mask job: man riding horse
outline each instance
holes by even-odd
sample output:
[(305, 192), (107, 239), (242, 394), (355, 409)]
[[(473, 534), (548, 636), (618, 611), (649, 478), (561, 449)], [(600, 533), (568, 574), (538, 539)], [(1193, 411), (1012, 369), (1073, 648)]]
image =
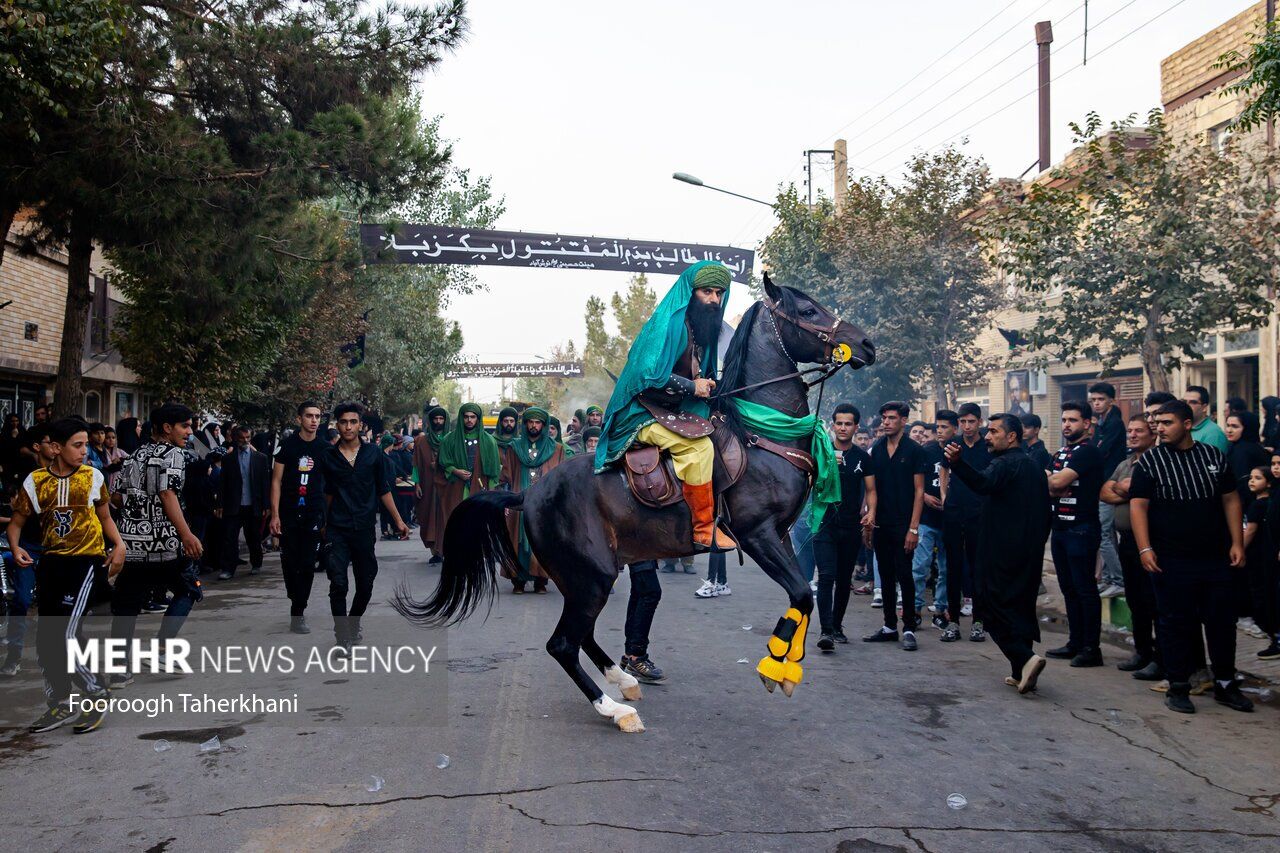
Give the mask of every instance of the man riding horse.
[(669, 452), (693, 521), (693, 544), (696, 550), (729, 550), (738, 546), (716, 523), (712, 480), (714, 457), (707, 400), (714, 390), (718, 341), (731, 280), (730, 270), (718, 262), (704, 261), (690, 266), (672, 286), (637, 336), (608, 405), (595, 458), (595, 469), (598, 474), (622, 457), (633, 444), (653, 445)]

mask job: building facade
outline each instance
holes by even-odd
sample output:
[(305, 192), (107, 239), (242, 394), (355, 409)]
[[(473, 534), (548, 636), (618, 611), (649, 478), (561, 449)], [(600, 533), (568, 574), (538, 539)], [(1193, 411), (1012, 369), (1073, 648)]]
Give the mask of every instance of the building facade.
[[(26, 426), (32, 423), (35, 407), (51, 400), (60, 355), (67, 287), (67, 255), (54, 250), (42, 250), (34, 254), (22, 253), (18, 241), (22, 225), (19, 221), (6, 237), (5, 255), (0, 265), (0, 364), (0, 417), (16, 411)], [(96, 251), (91, 264), (92, 304), (82, 361), (83, 395), (77, 410), (88, 420), (113, 424), (126, 416), (145, 418), (150, 403), (133, 373), (123, 366), (120, 355), (110, 344), (113, 323), (122, 303), (109, 284), (109, 267)]]

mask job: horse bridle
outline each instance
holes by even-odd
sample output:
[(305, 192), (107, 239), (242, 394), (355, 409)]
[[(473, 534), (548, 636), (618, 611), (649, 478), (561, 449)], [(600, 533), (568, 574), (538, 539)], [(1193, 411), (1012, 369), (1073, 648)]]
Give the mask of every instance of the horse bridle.
[(777, 319), (781, 318), (794, 326), (815, 336), (826, 345), (829, 364), (801, 370), (723, 392), (716, 392), (715, 397), (727, 397), (749, 390), (771, 384), (796, 378), (803, 378), (810, 374), (817, 373), (822, 374), (812, 381), (804, 380), (806, 389), (825, 383), (836, 371), (853, 360), (835, 362), (833, 358), (835, 347), (833, 343), (836, 334), (844, 321), (835, 317), (830, 326), (820, 326), (789, 315), (780, 309), (774, 301), (766, 296), (759, 301), (771, 313), (774, 324), (774, 330), (783, 353), (796, 366), (796, 361), (789, 353), (777, 327)]

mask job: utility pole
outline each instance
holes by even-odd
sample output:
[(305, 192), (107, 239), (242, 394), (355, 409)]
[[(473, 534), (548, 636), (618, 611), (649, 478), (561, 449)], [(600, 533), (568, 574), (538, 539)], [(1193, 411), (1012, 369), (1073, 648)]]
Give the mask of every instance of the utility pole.
[(1038, 89), (1039, 117), (1039, 171), (1044, 173), (1050, 166), (1050, 46), (1053, 40), (1051, 21), (1043, 21), (1035, 23), (1035, 36), (1038, 52), (1038, 75), (1039, 85)]
[(835, 212), (837, 216), (841, 213), (847, 200), (848, 186), (848, 166), (847, 143), (845, 139), (837, 139), (834, 144), (834, 196)]
[[(806, 181), (808, 189), (808, 204), (811, 209), (813, 206), (813, 174), (812, 159), (814, 154), (829, 155), (836, 155), (836, 151), (832, 149), (811, 149), (804, 152), (807, 162), (805, 167), (806, 175)], [(845, 159), (847, 166), (847, 155)]]

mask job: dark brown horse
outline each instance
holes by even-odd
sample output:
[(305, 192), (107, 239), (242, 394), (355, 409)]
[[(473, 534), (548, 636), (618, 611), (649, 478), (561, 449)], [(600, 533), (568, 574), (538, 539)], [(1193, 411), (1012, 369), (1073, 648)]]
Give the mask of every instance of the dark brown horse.
[[(636, 502), (620, 472), (592, 473), (593, 459), (579, 455), (562, 464), (521, 495), (489, 490), (464, 501), (449, 518), (444, 535), (444, 558), (439, 585), (429, 600), (416, 602), (403, 587), (397, 590), (392, 604), (405, 618), (422, 625), (445, 625), (461, 620), (496, 594), (498, 566), (514, 567), (517, 559), (504, 522), (505, 511), (522, 509), (530, 545), (564, 597), (563, 613), (546, 647), (600, 714), (611, 719), (624, 731), (644, 731), (636, 710), (607, 696), (580, 665), (579, 652), (584, 651), (609, 683), (619, 686), (624, 700), (640, 699), (639, 683), (618, 666), (593, 637), (596, 622), (622, 565), (645, 560), (680, 557), (693, 553), (690, 513), (683, 503), (657, 510)], [(836, 352), (856, 368), (874, 361), (874, 347), (860, 329), (837, 318), (797, 289), (774, 286), (765, 276), (766, 301), (753, 304), (735, 333), (726, 356), (717, 407), (728, 416), (729, 427), (744, 435), (728, 397), (750, 400), (798, 418), (809, 414), (806, 384), (799, 374), (798, 362), (837, 365)], [(799, 679), (799, 661), (803, 656), (804, 632), (813, 603), (812, 593), (794, 558), (787, 533), (802, 507), (810, 485), (807, 475), (777, 454), (750, 445), (746, 473), (725, 495), (732, 531), (743, 550), (786, 591), (791, 606), (771, 641), (770, 656), (761, 661), (761, 676), (769, 690), (780, 684), (789, 696)], [(789, 662), (788, 676), (766, 675), (767, 661)], [(809, 438), (777, 443), (808, 452)]]

